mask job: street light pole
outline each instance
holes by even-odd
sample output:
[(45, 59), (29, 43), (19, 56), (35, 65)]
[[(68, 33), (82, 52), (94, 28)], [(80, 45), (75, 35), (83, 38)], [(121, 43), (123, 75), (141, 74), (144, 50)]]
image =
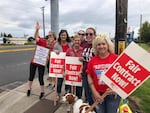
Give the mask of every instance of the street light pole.
[[(49, 0), (50, 1), (50, 19), (51, 31), (55, 32), (57, 35), (59, 31), (59, 0)], [(45, 1), (49, 1), (47, 0), (45, 0)]]
[(42, 8), (41, 6), (43, 20), (43, 36), (45, 39), (45, 22), (44, 11), (44, 7), (45, 9), (44, 5)]
[(50, 26), (49, 29), (51, 29), (51, 0), (46, 0), (44, 1), (49, 1), (49, 13), (50, 15), (49, 22), (50, 20), (49, 25)]

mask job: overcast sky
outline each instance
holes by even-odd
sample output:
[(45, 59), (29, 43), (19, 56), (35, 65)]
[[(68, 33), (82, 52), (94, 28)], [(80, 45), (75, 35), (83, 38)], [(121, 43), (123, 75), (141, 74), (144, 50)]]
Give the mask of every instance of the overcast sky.
[[(74, 33), (75, 32), (81, 29), (85, 30), (88, 27), (92, 27), (96, 28), (98, 34), (103, 33), (107, 34), (111, 37), (113, 37), (115, 33), (115, 10), (116, 0), (59, 0), (59, 29), (64, 29), (68, 30), (69, 34), (69, 35), (73, 35)], [(49, 0), (48, 1), (42, 0), (1, 0), (0, 7), (0, 32), (5, 32), (6, 34), (10, 33), (15, 37), (23, 37), (25, 33), (26, 35), (27, 33), (30, 37), (34, 35), (36, 20), (37, 22), (38, 20), (42, 27), (42, 12), (41, 7), (45, 5), (45, 20), (46, 34), (47, 34), (50, 28), (50, 4)], [(140, 15), (142, 15), (142, 22), (149, 21), (150, 23), (150, 0), (128, 0), (128, 26), (130, 26), (132, 30), (136, 32), (140, 25)], [(40, 34), (42, 36), (43, 36), (42, 29), (41, 27)]]

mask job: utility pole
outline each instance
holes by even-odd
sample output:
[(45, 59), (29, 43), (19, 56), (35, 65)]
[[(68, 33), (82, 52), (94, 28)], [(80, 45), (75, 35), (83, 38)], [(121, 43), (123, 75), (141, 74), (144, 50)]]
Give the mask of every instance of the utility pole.
[(128, 0), (116, 0), (116, 25), (115, 40), (115, 53), (119, 54), (124, 50), (126, 46), (126, 42), (127, 38), (126, 39), (127, 35), (126, 37), (127, 31), (127, 16), (128, 4)]
[(49, 21), (50, 19), (49, 26), (50, 26), (49, 30), (51, 30), (51, 0), (46, 0), (44, 1), (49, 1), (49, 12), (50, 16)]
[(44, 7), (45, 9), (44, 5), (42, 8), (41, 6), (43, 20), (43, 36), (45, 39), (45, 22), (44, 11)]
[(59, 0), (51, 0), (51, 30), (57, 34), (58, 36), (59, 28)]
[[(50, 20), (51, 31), (55, 32), (58, 36), (59, 28), (59, 0), (49, 0), (50, 1), (50, 18), (51, 22)], [(45, 0), (45, 1), (49, 1), (47, 0)]]

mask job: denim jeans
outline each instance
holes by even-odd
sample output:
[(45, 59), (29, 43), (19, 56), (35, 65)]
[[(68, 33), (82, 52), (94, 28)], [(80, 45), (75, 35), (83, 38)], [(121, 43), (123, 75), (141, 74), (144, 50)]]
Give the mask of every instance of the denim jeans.
[(57, 93), (60, 97), (62, 86), (62, 84), (64, 79), (62, 78), (58, 78), (57, 81)]
[(92, 93), (90, 88), (89, 87), (87, 76), (87, 74), (83, 73), (82, 76), (82, 84), (84, 89), (85, 95), (85, 101), (88, 102), (91, 106), (94, 102), (92, 97)]
[[(61, 91), (64, 78), (58, 78), (57, 81), (58, 79), (57, 84), (57, 93), (60, 97), (61, 94)], [(71, 86), (69, 85), (65, 85), (65, 92), (68, 93), (66, 92), (70, 93), (71, 91)]]
[(76, 86), (76, 95), (78, 98), (79, 99), (83, 98), (82, 97), (82, 86)]
[(114, 97), (114, 95), (109, 95), (107, 96), (106, 96), (103, 102), (98, 104), (96, 108), (96, 113), (117, 113), (117, 110), (119, 106), (120, 100), (120, 98), (117, 94), (117, 97)]

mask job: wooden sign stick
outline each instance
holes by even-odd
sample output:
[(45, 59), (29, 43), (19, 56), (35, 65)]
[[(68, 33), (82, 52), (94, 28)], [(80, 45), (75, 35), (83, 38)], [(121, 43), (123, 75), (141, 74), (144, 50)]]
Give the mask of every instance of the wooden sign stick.
[[(98, 101), (95, 101), (87, 110), (85, 113), (88, 113), (94, 109), (99, 103)], [(108, 94), (106, 91), (102, 96), (103, 100)]]

